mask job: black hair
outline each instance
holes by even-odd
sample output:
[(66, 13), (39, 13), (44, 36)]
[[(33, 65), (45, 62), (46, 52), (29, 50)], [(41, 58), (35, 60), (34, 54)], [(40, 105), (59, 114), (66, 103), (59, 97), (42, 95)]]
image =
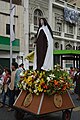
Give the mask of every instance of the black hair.
[(23, 64), (22, 62), (19, 66), (20, 67), (25, 65)]
[(5, 72), (6, 70), (9, 74), (10, 76), (11, 74), (11, 70), (7, 68), (6, 68)]
[(18, 67), (18, 63), (17, 62), (13, 62), (12, 65), (13, 66), (17, 69)]
[(41, 26), (42, 27), (41, 23), (41, 19), (43, 19), (44, 23), (44, 26), (48, 25), (47, 26), (51, 34), (51, 35), (53, 39), (53, 34), (52, 30), (50, 26), (45, 18), (40, 18), (39, 21), (39, 26), (36, 36), (37, 36), (39, 30)]

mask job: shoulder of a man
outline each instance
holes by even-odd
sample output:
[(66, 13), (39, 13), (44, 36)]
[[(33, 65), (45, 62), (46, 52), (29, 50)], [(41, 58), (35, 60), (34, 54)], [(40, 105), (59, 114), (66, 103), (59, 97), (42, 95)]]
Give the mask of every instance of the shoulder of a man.
[(15, 76), (16, 72), (17, 71), (12, 71), (11, 74), (11, 76)]
[(16, 75), (19, 75), (22, 71), (22, 69), (17, 69), (16, 71)]

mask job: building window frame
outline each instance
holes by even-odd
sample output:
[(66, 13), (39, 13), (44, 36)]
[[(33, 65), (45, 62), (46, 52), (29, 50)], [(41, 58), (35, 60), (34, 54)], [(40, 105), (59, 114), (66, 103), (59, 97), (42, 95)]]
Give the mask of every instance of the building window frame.
[(77, 35), (80, 36), (80, 22), (77, 26)]
[(55, 13), (55, 31), (62, 32), (63, 30), (63, 16), (59, 14)]
[[(6, 24), (6, 35), (10, 35), (10, 24)], [(13, 25), (13, 30), (15, 34), (15, 25)]]
[(68, 44), (65, 46), (66, 50), (72, 50), (73, 48), (71, 44)]
[(67, 33), (72, 34), (74, 34), (74, 25), (70, 23), (68, 23), (67, 26)]

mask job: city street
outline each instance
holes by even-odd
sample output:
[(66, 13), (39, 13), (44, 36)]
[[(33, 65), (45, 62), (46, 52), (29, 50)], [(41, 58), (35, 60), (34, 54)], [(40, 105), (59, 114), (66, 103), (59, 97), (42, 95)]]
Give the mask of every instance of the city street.
[[(0, 120), (80, 120), (80, 0), (0, 0)], [(10, 106), (13, 107), (14, 108), (10, 108)]]
[[(8, 109), (7, 107), (2, 107), (4, 108), (0, 108), (0, 120), (16, 120), (15, 115), (15, 110), (13, 111), (8, 112), (7, 108)], [(71, 95), (71, 96), (76, 107), (72, 110), (71, 119), (72, 120), (80, 120), (79, 115), (80, 117), (80, 101), (77, 101), (76, 98), (77, 97), (74, 93), (74, 95)], [(52, 119), (57, 120), (61, 120), (62, 115), (62, 111), (54, 113), (52, 113), (41, 117), (40, 120), (54, 120)], [(24, 120), (37, 120), (38, 119), (39, 120), (39, 118), (37, 118), (29, 114), (25, 113)]]

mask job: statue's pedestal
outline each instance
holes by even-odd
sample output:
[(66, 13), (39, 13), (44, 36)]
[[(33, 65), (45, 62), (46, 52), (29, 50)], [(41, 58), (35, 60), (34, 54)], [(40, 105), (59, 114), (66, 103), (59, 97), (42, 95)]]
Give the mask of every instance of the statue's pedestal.
[[(54, 95), (48, 96), (43, 94), (45, 93), (43, 93), (38, 96), (34, 95), (36, 94), (31, 94), (29, 97), (29, 94), (25, 91), (21, 91), (21, 92), (15, 102), (14, 105), (15, 108), (20, 109), (26, 112), (29, 112), (34, 114), (39, 115), (50, 113), (59, 111), (69, 109), (73, 109), (75, 107), (73, 102), (68, 92), (67, 92), (63, 94), (58, 96), (59, 95)], [(25, 104), (24, 102), (25, 100)]]

